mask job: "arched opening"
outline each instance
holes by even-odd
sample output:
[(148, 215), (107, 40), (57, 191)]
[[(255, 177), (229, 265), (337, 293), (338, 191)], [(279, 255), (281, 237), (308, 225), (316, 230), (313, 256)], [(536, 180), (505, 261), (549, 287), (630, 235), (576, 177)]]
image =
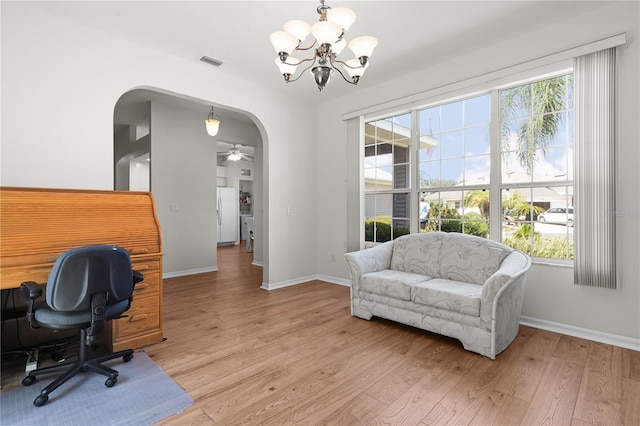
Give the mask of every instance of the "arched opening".
[[(224, 266), (218, 264), (217, 249), (223, 244), (246, 245), (247, 233), (243, 227), (249, 214), (254, 220), (253, 263), (263, 267), (263, 283), (268, 275), (268, 254), (267, 215), (266, 170), (264, 166), (266, 136), (263, 126), (251, 113), (159, 89), (146, 87), (131, 90), (121, 96), (114, 109), (114, 190), (148, 190), (153, 193), (163, 234), (164, 276), (171, 277), (218, 270)], [(220, 234), (218, 188), (224, 188), (235, 195), (235, 217), (232, 237), (226, 236), (224, 242), (217, 239)], [(215, 137), (207, 134), (204, 121), (213, 106), (221, 119), (220, 131)], [(230, 160), (228, 155), (233, 148), (243, 154), (239, 161)]]

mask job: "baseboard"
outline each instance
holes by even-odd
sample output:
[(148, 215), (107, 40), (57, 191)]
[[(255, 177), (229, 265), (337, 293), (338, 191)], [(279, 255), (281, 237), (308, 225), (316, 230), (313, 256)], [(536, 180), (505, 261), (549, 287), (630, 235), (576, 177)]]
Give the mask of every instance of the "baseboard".
[(252, 265), (260, 267), (263, 267), (264, 266), (263, 262), (259, 261), (255, 261), (255, 259), (252, 263)]
[(307, 283), (311, 281), (318, 280), (334, 284), (342, 285), (346, 286), (350, 286), (350, 282), (351, 281), (335, 277), (332, 277), (320, 274), (317, 274), (290, 280), (274, 283), (263, 283), (261, 286), (262, 289), (269, 290), (273, 290), (300, 284)]
[(337, 278), (339, 277), (333, 277), (325, 275), (321, 274), (317, 275), (315, 279), (327, 282), (334, 284), (350, 287), (351, 282), (347, 279)]
[(178, 277), (203, 273), (220, 271), (217, 266), (212, 266), (214, 267), (198, 268), (193, 269), (171, 272), (163, 273), (163, 279)]
[(637, 351), (640, 351), (640, 339), (636, 339), (618, 335), (607, 333), (549, 321), (522, 316), (519, 324), (527, 326), (585, 339), (597, 342), (621, 347)]

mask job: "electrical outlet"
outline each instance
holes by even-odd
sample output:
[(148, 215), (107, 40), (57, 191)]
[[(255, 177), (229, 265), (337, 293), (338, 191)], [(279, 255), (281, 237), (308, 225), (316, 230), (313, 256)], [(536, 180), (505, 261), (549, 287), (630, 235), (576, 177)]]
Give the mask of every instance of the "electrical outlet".
[(292, 209), (289, 205), (289, 207), (287, 207), (287, 216), (291, 216), (292, 214)]

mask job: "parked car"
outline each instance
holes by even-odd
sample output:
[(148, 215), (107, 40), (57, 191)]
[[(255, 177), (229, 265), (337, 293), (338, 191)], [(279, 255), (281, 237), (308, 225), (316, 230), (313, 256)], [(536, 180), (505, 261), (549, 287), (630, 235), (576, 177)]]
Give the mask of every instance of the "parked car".
[(574, 210), (573, 206), (568, 208), (551, 208), (547, 210), (543, 213), (539, 215), (537, 221), (542, 222), (564, 224), (571, 227), (574, 225)]

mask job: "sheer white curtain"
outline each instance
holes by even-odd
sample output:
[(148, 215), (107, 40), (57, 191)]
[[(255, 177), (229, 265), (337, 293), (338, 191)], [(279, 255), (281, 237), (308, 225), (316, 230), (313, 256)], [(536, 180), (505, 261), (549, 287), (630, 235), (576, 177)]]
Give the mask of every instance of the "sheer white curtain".
[(575, 133), (574, 212), (575, 225), (574, 232), (574, 284), (615, 289), (616, 284), (615, 160), (615, 47), (574, 58)]

